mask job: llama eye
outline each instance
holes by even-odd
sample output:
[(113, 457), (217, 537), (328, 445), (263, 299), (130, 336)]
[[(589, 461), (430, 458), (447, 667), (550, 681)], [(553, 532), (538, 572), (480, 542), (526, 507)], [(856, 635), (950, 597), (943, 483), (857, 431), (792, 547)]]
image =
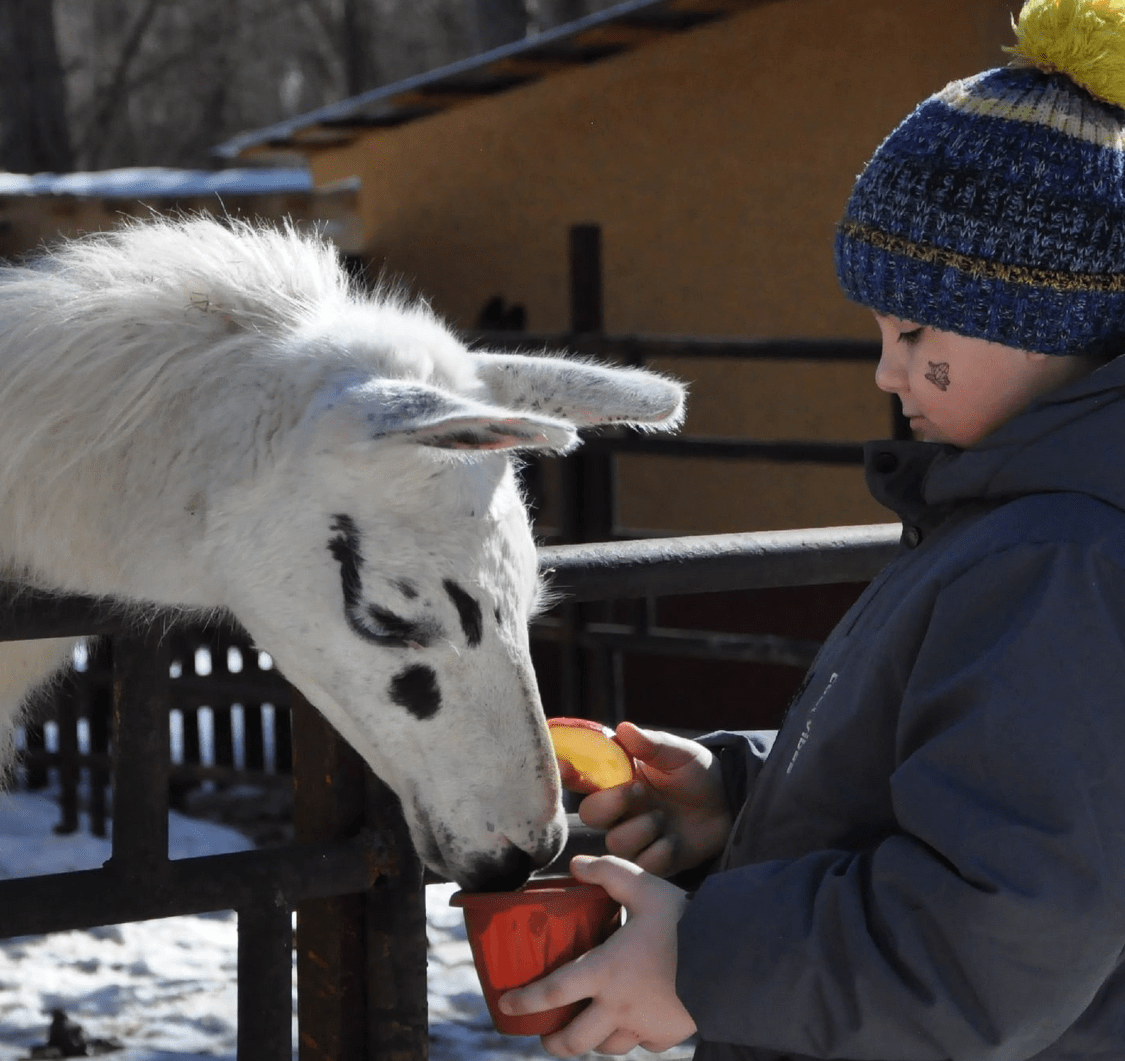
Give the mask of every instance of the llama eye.
[(360, 604), (347, 609), (346, 614), (351, 629), (365, 639), (386, 646), (421, 648), (428, 644), (431, 639), (431, 632), (422, 624), (399, 616), (375, 604)]

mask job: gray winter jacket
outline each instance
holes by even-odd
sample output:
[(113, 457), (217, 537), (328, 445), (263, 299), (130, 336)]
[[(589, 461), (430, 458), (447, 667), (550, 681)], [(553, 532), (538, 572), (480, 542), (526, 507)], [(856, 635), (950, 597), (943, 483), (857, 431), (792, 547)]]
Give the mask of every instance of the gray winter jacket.
[(868, 485), (904, 522), (903, 549), (847, 614), (820, 652), (764, 764), (746, 735), (715, 735), (742, 806), (721, 864), (696, 890), (679, 925), (678, 992), (700, 1029), (697, 1061), (833, 1058), (902, 1061), (1104, 1061), (1125, 1059), (1125, 364), (1123, 357), (1036, 404), (969, 451), (922, 442), (874, 443), (867, 450)]

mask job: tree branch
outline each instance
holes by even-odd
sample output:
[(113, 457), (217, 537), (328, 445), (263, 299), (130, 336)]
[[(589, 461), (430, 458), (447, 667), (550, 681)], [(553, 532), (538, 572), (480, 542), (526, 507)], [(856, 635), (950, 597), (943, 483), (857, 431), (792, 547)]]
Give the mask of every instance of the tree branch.
[(81, 142), (81, 153), (91, 168), (95, 168), (99, 157), (98, 147), (106, 140), (106, 132), (127, 93), (128, 76), (146, 34), (164, 0), (146, 0), (145, 5), (131, 27), (122, 48), (106, 89), (98, 93), (98, 100)]

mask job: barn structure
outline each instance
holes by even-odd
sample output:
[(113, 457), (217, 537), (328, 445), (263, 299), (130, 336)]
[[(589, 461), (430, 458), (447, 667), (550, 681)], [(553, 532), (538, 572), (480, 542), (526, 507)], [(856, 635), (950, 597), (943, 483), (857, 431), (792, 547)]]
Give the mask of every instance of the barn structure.
[[(661, 337), (666, 345), (648, 362), (691, 382), (688, 438), (855, 443), (892, 432), (891, 407), (871, 383), (873, 346), (824, 356), (823, 344), (875, 340), (871, 317), (839, 294), (833, 266), (833, 229), (855, 176), (882, 138), (919, 100), (951, 79), (1002, 63), (1019, 0), (630, 0), (567, 26), (238, 137), (218, 149), (229, 160), (266, 161), (276, 152), (304, 154), (318, 186), (357, 176), (360, 252), (373, 268), (403, 278), (463, 329), (522, 321), (533, 340), (561, 345), (583, 322), (573, 320), (570, 270), (575, 242), (600, 250), (600, 313), (587, 322), (611, 337)], [(626, 535), (736, 531), (881, 522), (889, 517), (868, 495), (852, 447), (852, 459), (710, 459), (706, 456), (617, 456), (615, 531)], [(812, 339), (812, 343), (759, 357), (728, 344)], [(684, 355), (668, 339), (686, 336), (712, 341)]]
[(357, 220), (357, 179), (314, 185), (306, 167), (278, 166), (215, 170), (185, 170), (156, 167), (135, 167), (102, 171), (55, 174), (0, 173), (0, 258), (17, 259), (61, 238), (110, 229), (127, 217), (145, 218), (153, 213), (203, 213), (278, 221), (285, 218), (328, 235), (346, 256), (361, 245)]

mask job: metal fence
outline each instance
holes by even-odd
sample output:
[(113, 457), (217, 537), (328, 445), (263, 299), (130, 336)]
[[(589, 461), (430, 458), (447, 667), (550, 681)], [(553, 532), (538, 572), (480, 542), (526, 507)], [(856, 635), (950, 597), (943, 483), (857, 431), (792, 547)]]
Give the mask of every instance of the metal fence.
[[(190, 810), (192, 795), (203, 785), (251, 785), (273, 790), (290, 785), (292, 746), (290, 719), (290, 688), (266, 655), (253, 647), (244, 633), (228, 624), (182, 623), (165, 632), (169, 663), (168, 690), (171, 734), (170, 805), (177, 810)], [(21, 785), (29, 790), (42, 789), (54, 780), (60, 794), (60, 834), (78, 829), (80, 804), (87, 811), (90, 833), (107, 836), (110, 775), (110, 730), (113, 696), (113, 640), (103, 637), (80, 647), (74, 669), (48, 690), (21, 742)]]
[[(425, 879), (393, 797), (296, 691), (288, 688), (292, 725), (295, 842), (283, 846), (237, 854), (169, 861), (168, 808), (173, 781), (170, 717), (176, 698), (172, 662), (182, 628), (174, 615), (139, 625), (109, 601), (45, 596), (12, 587), (0, 591), (0, 641), (98, 634), (112, 639), (112, 716), (99, 764), (111, 774), (113, 797), (112, 857), (101, 869), (0, 881), (0, 938), (233, 908), (238, 914), (238, 1057), (270, 1061), (291, 1058), (291, 965), (294, 942), (297, 949), (299, 1051), (302, 1059), (422, 1061), (427, 1057)], [(897, 547), (898, 527), (881, 526), (551, 547), (541, 551), (541, 567), (571, 601), (870, 580)], [(247, 644), (234, 624), (212, 629), (213, 644)], [(597, 843), (586, 830), (576, 829), (563, 857)], [(269, 677), (269, 695), (280, 701), (277, 675)], [(224, 696), (243, 696), (245, 689), (225, 686)], [(588, 637), (619, 636), (613, 631), (591, 630)], [(291, 914), (298, 911), (294, 940)]]
[[(815, 639), (799, 629), (789, 638), (660, 627), (653, 594), (630, 596), (631, 606), (622, 609), (597, 601), (571, 603), (556, 610), (533, 628), (533, 642), (554, 644), (555, 697), (559, 714), (586, 714), (612, 723), (626, 717), (628, 675), (624, 660), (629, 654), (658, 654), (698, 660), (805, 667), (817, 648)], [(524, 481), (534, 510), (551, 510), (550, 524), (536, 527), (549, 545), (615, 541), (623, 537), (616, 522), (617, 457), (692, 458), (725, 461), (762, 461), (776, 466), (779, 481), (794, 464), (861, 466), (864, 446), (857, 441), (783, 438), (660, 436), (619, 427), (590, 434), (578, 451), (557, 462), (556, 475), (544, 474), (552, 458), (529, 458)], [(838, 363), (878, 363), (881, 345), (873, 339), (739, 338), (607, 334), (604, 330), (603, 233), (600, 225), (587, 223), (570, 226), (568, 245), (570, 328), (564, 335), (522, 331), (522, 307), (512, 307), (519, 322), (499, 331), (501, 314), (482, 312), (477, 332), (468, 337), (471, 345), (497, 351), (565, 350), (573, 354), (635, 366), (660, 366), (696, 361)], [(911, 434), (897, 398), (888, 398), (886, 434), (905, 439)], [(775, 710), (789, 698), (785, 680), (777, 679), (771, 690)], [(847, 595), (837, 594), (830, 605), (822, 600), (812, 604), (830, 611)], [(651, 689), (655, 698), (671, 695), (665, 690)], [(504, 307), (499, 295), (492, 302)]]
[[(863, 582), (868, 544), (895, 532), (873, 527), (645, 539), (616, 543), (610, 554), (605, 544), (541, 548), (542, 571), (564, 602), (536, 620), (531, 631), (533, 644), (558, 650), (564, 660), (565, 712), (615, 722), (629, 716), (619, 666), (622, 656), (635, 655), (746, 662), (806, 668), (820, 644), (812, 639), (661, 626), (657, 620), (657, 599), (676, 595), (735, 591), (752, 556), (768, 562), (772, 581), (759, 574), (753, 588)], [(269, 804), (274, 820), (261, 823), (253, 838), (291, 834), (290, 774), (292, 769), (291, 687), (242, 631), (230, 624), (179, 623), (165, 633), (169, 664), (168, 695), (172, 738), (169, 806), (192, 813), (224, 806), (221, 790), (238, 786), (244, 804), (247, 786), (268, 791), (256, 802)], [(54, 783), (60, 792), (59, 833), (75, 831), (83, 804), (92, 834), (104, 836), (109, 809), (113, 642), (106, 638), (90, 643), (79, 670), (51, 689), (49, 700), (40, 707), (38, 723), (27, 728), (22, 757), (22, 784), (31, 790)], [(197, 798), (201, 784), (219, 789), (217, 798)], [(629, 602), (615, 610), (606, 602)]]

